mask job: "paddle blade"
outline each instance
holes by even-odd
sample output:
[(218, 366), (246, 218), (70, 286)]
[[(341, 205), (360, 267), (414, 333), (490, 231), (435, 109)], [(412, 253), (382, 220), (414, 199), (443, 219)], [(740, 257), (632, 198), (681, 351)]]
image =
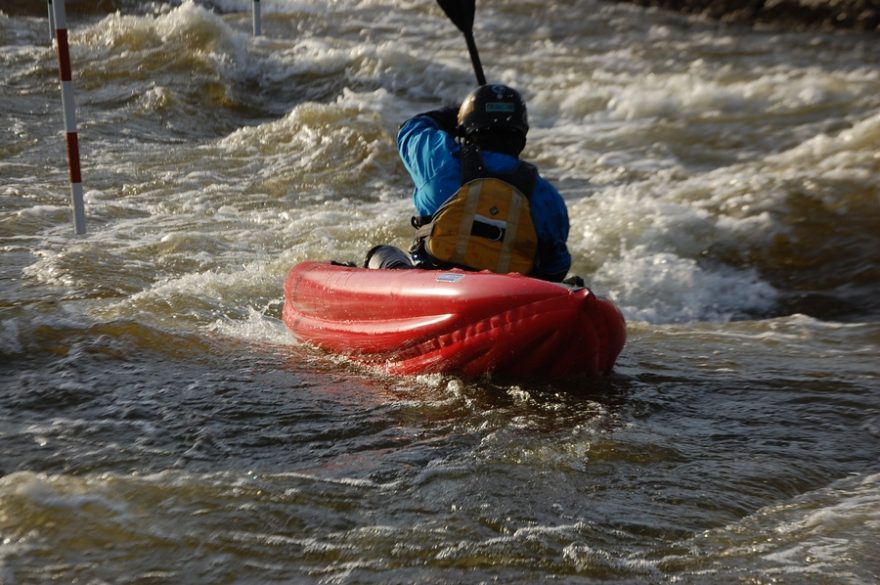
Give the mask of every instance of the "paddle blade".
[(475, 0), (438, 0), (438, 3), (450, 19), (460, 30), (466, 34), (470, 33), (473, 27), (475, 12)]

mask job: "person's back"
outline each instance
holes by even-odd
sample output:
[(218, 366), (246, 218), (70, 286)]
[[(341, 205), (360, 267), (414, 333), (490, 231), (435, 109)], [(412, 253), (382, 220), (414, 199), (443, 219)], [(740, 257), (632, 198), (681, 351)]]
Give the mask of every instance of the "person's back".
[[(398, 147), (401, 158), (415, 185), (413, 200), (418, 215), (412, 219), (419, 230), (411, 251), (415, 266), (427, 268), (489, 269), (498, 272), (513, 271), (548, 280), (561, 281), (570, 267), (571, 259), (566, 246), (569, 225), (566, 207), (557, 190), (539, 175), (533, 166), (518, 159), (524, 147), (528, 125), (525, 105), (517, 92), (505, 86), (487, 84), (472, 92), (458, 110), (447, 108), (418, 115), (403, 123), (398, 134)], [(381, 257), (387, 252), (376, 247), (368, 255), (366, 266), (405, 267), (398, 254), (390, 263), (379, 257), (371, 263), (370, 259), (377, 251)]]

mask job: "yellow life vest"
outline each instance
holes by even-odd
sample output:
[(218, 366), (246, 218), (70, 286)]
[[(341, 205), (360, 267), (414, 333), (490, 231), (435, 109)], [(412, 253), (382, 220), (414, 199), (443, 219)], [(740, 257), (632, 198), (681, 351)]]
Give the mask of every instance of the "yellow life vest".
[(521, 162), (516, 172), (507, 175), (495, 174), (491, 177), (485, 171), (478, 154), (465, 152), (463, 158), (463, 172), (463, 178), (467, 179), (469, 175), (478, 177), (466, 181), (435, 213), (428, 222), (421, 225), (416, 235), (417, 243), (421, 240), (427, 253), (441, 264), (500, 273), (515, 272), (528, 275), (534, 267), (538, 240), (531, 214), (529, 199), (534, 186), (537, 171), (530, 165)]

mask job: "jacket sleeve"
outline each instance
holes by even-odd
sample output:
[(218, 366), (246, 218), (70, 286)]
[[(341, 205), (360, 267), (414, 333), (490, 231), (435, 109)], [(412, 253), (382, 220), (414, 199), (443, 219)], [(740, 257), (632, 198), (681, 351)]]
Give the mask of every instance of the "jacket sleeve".
[(457, 120), (458, 108), (450, 107), (445, 107), (439, 109), (426, 112), (419, 115), (430, 117), (438, 128), (451, 135), (455, 136), (457, 133)]
[(454, 193), (460, 180), (460, 164), (453, 154), (459, 147), (451, 134), (443, 130), (434, 118), (425, 114), (420, 114), (405, 122), (398, 131), (397, 142), (398, 150), (403, 163), (414, 183), (413, 201), (419, 215), (431, 215)]
[(539, 239), (536, 265), (530, 276), (550, 281), (559, 282), (565, 278), (571, 266), (571, 257), (566, 244), (569, 235), (570, 225), (565, 203), (558, 191), (544, 179), (539, 178), (533, 198), (533, 219), (536, 223), (536, 231)]

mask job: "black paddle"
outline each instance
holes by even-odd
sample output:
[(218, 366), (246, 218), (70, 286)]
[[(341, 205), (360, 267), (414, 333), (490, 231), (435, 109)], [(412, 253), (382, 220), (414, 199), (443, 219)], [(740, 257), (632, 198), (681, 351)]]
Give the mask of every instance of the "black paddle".
[(457, 27), (464, 34), (476, 76), (478, 85), (486, 85), (486, 81), (473, 35), (473, 25), (475, 13), (475, 0), (436, 0), (449, 18)]

